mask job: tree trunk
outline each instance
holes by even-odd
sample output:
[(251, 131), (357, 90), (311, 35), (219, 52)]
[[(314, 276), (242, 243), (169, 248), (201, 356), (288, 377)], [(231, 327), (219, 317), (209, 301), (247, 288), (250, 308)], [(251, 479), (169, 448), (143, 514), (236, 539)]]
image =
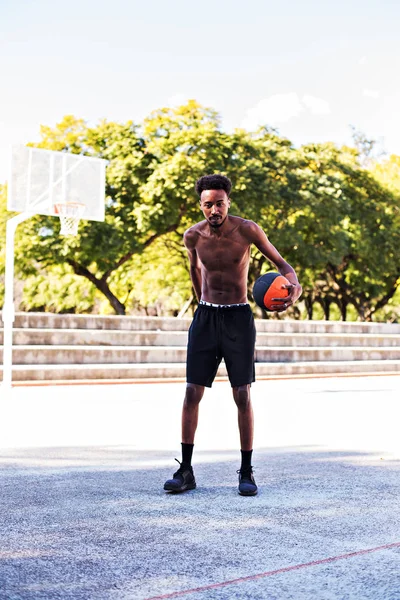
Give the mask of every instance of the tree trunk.
[(366, 320), (365, 317), (365, 308), (364, 304), (360, 302), (359, 306), (358, 307), (358, 311), (359, 317), (362, 322)]
[(120, 302), (116, 296), (112, 293), (106, 281), (102, 279), (96, 281), (99, 283), (95, 283), (96, 287), (103, 293), (110, 303), (112, 307), (117, 315), (126, 315), (126, 308), (124, 304)]
[(313, 318), (313, 300), (311, 296), (306, 296), (304, 299), (306, 309), (308, 318), (310, 320), (314, 319)]
[(398, 288), (398, 283), (397, 285), (398, 280), (398, 276), (392, 284), (387, 293), (382, 296), (376, 303), (374, 307), (370, 307), (367, 312), (366, 319), (373, 322), (373, 316), (376, 311), (383, 307), (387, 305), (392, 298), (396, 292)]
[(347, 317), (347, 309), (348, 303), (343, 299), (342, 298), (339, 302), (339, 306), (341, 314), (341, 319), (342, 321), (346, 321)]
[(118, 299), (111, 291), (109, 287), (105, 278), (99, 279), (85, 267), (76, 262), (72, 260), (66, 261), (71, 265), (75, 273), (88, 279), (99, 291), (105, 295), (117, 315), (126, 315), (125, 305), (121, 302)]
[[(67, 263), (71, 265), (77, 275), (85, 277), (95, 285), (97, 289), (105, 295), (117, 315), (126, 315), (126, 307), (111, 291), (107, 283), (107, 280), (114, 271), (128, 261), (134, 254), (134, 252), (128, 252), (111, 268), (103, 274), (103, 276), (99, 279), (85, 267), (71, 259), (67, 260)], [(158, 238), (165, 234), (176, 230), (180, 223), (183, 216), (187, 210), (187, 206), (186, 203), (180, 206), (177, 222), (161, 231), (150, 236), (143, 245), (143, 250), (149, 246)]]
[(324, 298), (321, 304), (323, 309), (324, 315), (325, 320), (329, 321), (330, 319), (330, 312), (331, 300), (326, 298)]

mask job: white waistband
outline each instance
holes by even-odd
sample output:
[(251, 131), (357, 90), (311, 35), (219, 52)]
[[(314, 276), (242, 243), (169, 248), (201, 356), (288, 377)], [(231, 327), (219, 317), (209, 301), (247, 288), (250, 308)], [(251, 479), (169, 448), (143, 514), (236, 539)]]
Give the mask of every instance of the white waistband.
[(219, 308), (239, 307), (240, 306), (249, 306), (249, 304), (247, 303), (226, 304), (218, 304), (212, 303), (202, 300), (200, 300), (199, 304), (202, 305)]

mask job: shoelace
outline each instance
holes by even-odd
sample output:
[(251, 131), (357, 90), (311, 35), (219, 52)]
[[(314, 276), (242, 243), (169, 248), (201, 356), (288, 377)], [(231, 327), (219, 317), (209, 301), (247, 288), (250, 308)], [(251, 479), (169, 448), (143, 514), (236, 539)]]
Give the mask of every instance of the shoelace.
[(252, 466), (251, 466), (241, 470), (242, 469), (237, 470), (237, 474), (241, 474), (243, 476), (251, 476), (255, 470)]
[(179, 470), (174, 473), (174, 477), (179, 474), (182, 474), (186, 469), (185, 465), (177, 459), (175, 458), (174, 460), (180, 465)]

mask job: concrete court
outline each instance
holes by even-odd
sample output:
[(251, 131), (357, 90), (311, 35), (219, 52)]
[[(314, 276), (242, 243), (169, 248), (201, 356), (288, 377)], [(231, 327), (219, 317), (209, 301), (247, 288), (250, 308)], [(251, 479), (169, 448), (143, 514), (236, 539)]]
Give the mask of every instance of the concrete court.
[(184, 384), (106, 385), (14, 388), (10, 398), (0, 402), (0, 600), (141, 600), (175, 598), (190, 600), (260, 599), (265, 600), (400, 599), (400, 377), (373, 377), (306, 379), (256, 382), (252, 389), (256, 421), (254, 464), (259, 496), (245, 499), (237, 494), (238, 442), (236, 414), (228, 383), (216, 383), (203, 398), (193, 464), (199, 488), (180, 496), (163, 493), (162, 484), (174, 471), (174, 456), (179, 458), (180, 414)]

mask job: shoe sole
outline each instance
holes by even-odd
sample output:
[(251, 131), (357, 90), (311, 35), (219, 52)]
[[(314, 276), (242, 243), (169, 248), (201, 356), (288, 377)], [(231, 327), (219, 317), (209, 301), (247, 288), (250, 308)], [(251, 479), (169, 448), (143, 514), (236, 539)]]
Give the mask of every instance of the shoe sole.
[(196, 488), (196, 484), (195, 483), (193, 484), (188, 484), (180, 488), (166, 487), (164, 484), (164, 490), (167, 491), (175, 493), (180, 493), (191, 490)]
[(257, 495), (258, 491), (257, 489), (256, 491), (252, 492), (244, 492), (238, 491), (238, 494), (244, 496), (253, 496)]

